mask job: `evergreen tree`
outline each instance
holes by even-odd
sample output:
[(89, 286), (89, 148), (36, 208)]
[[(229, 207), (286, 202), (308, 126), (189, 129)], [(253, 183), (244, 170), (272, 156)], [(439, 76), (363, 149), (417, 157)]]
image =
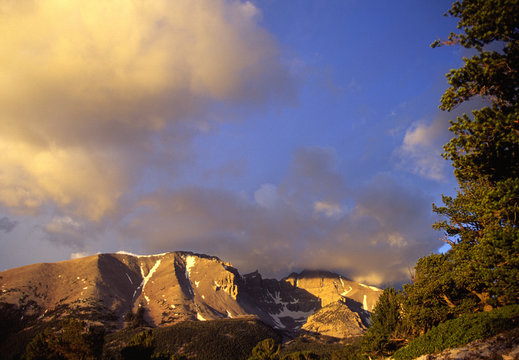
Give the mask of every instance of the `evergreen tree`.
[(391, 287), (392, 288), (386, 288), (379, 298), (370, 318), (371, 325), (362, 340), (362, 349), (366, 352), (372, 354), (389, 354), (396, 349), (398, 344), (401, 340), (400, 338), (404, 330), (401, 315), (403, 298), (402, 294)]
[(25, 359), (44, 360), (58, 360), (63, 359), (76, 360), (87, 360), (100, 358), (104, 341), (104, 330), (100, 327), (87, 327), (83, 321), (70, 318), (62, 321), (59, 328), (53, 330), (47, 329), (37, 335), (27, 346), (24, 356)]
[(438, 274), (438, 279), (464, 291), (466, 296), (459, 299), (444, 300), (444, 306), (461, 306), (460, 300), (469, 297), (477, 302), (476, 308), (488, 310), (493, 307), (517, 302), (519, 296), (519, 73), (519, 0), (463, 0), (454, 2), (447, 15), (459, 17), (458, 28), (463, 31), (458, 34), (451, 33), (447, 41), (436, 41), (432, 46), (459, 45), (477, 52), (473, 57), (464, 59), (464, 67), (450, 71), (447, 76), (450, 85), (441, 99), (441, 109), (449, 111), (458, 105), (475, 97), (483, 99), (488, 105), (472, 112), (470, 116), (466, 114), (452, 121), (450, 131), (455, 135), (445, 146), (444, 157), (452, 162), (459, 187), (456, 197), (443, 196), (443, 206), (433, 206), (433, 210), (445, 219), (434, 224), (435, 228), (444, 231), (445, 240), (452, 246), (445, 259), (449, 264), (450, 273)]
[(252, 355), (248, 360), (280, 360), (280, 345), (275, 343), (277, 342), (273, 339), (269, 338), (261, 341), (254, 347), (252, 351)]
[(151, 330), (146, 330), (135, 335), (130, 341), (128, 345), (121, 350), (122, 357), (126, 360), (146, 360), (151, 359), (155, 346), (153, 335)]

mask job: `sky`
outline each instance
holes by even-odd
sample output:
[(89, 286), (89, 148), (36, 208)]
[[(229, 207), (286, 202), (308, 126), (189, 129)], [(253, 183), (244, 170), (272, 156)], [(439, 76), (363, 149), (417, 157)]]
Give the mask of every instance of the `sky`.
[(454, 194), (456, 185), (451, 166), (441, 157), (442, 145), (450, 139), (448, 120), (471, 109), (464, 106), (449, 114), (437, 109), (447, 85), (445, 73), (462, 65), (463, 51), (455, 47), (430, 48), (430, 43), (456, 30), (456, 19), (443, 16), (451, 1), (269, 0), (132, 0), (0, 0), (0, 269), (122, 250), (143, 255), (182, 250), (214, 255), (232, 263), (242, 273), (258, 270), (265, 276), (279, 278), (303, 269), (326, 269), (365, 283), (381, 286), (409, 281), (409, 273), (418, 258), (439, 250), (443, 244), (430, 225), (436, 220), (431, 203), (440, 203), (442, 194)]

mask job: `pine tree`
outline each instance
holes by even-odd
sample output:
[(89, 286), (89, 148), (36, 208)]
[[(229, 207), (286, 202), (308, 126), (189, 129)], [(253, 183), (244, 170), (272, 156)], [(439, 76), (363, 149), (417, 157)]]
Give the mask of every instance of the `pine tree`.
[(394, 351), (398, 346), (402, 333), (405, 332), (401, 315), (403, 300), (403, 296), (401, 292), (397, 292), (393, 287), (385, 289), (378, 299), (370, 319), (371, 325), (363, 338), (362, 345), (362, 349), (367, 353), (377, 355), (382, 354), (387, 355)]
[[(456, 197), (443, 196), (443, 206), (433, 206), (433, 210), (445, 219), (432, 226), (444, 232), (444, 239), (452, 246), (445, 259), (450, 263), (450, 274), (439, 275), (446, 282), (450, 281), (456, 289), (464, 291), (467, 296), (477, 300), (477, 307), (487, 310), (493, 307), (517, 302), (519, 296), (519, 78), (519, 0), (464, 0), (454, 2), (447, 15), (459, 17), (458, 29), (463, 31), (458, 34), (451, 33), (447, 41), (437, 41), (431, 46), (458, 45), (477, 51), (471, 58), (464, 58), (464, 66), (450, 71), (447, 76), (450, 85), (441, 99), (441, 109), (449, 111), (469, 99), (480, 98), (488, 105), (451, 121), (450, 131), (455, 135), (444, 147), (444, 157), (452, 162), (459, 187)], [(460, 306), (460, 301), (444, 300), (446, 306)]]
[(276, 343), (275, 339), (269, 338), (261, 341), (252, 349), (252, 356), (248, 360), (280, 360), (280, 345)]

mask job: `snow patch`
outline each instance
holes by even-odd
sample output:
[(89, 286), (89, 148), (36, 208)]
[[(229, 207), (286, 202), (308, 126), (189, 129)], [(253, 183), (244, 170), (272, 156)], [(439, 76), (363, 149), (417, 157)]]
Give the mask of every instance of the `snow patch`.
[(290, 317), (294, 319), (295, 320), (306, 320), (309, 316), (313, 314), (315, 312), (312, 310), (307, 312), (301, 311), (294, 311), (290, 310), (284, 305), (283, 304), (283, 308), (280, 313), (270, 315), (275, 316), (279, 318), (284, 317)]
[(196, 257), (191, 255), (189, 255), (185, 257), (186, 262), (186, 278), (189, 279), (191, 272), (192, 267), (195, 265), (196, 261)]
[(276, 291), (271, 297), (273, 301), (277, 304), (282, 305), (280, 311), (276, 313), (271, 313), (269, 314), (272, 318), (276, 324), (275, 327), (282, 328), (287, 327), (281, 322), (281, 318), (288, 317), (292, 318), (293, 320), (301, 323), (306, 321), (310, 315), (314, 313), (313, 309), (307, 312), (301, 311), (293, 311), (288, 309), (287, 306), (292, 303), (288, 302), (283, 302), (280, 296), (280, 292)]
[(341, 293), (341, 296), (345, 296), (350, 292), (353, 290), (351, 286), (349, 286), (349, 289), (344, 291), (344, 292)]
[(227, 315), (227, 317), (232, 319), (233, 317), (231, 313), (227, 310), (226, 309)]
[(133, 283), (133, 282), (128, 274), (126, 273), (127, 278), (128, 278), (131, 283), (132, 285)]
[(195, 285), (198, 289), (200, 281), (195, 281)]
[[(157, 261), (149, 272), (147, 276), (144, 275), (144, 268), (142, 263), (140, 266), (141, 275), (143, 279), (141, 283), (134, 292), (132, 297), (134, 298), (138, 289), (140, 288), (141, 289), (143, 294), (144, 294), (144, 289), (148, 281), (150, 280), (154, 273), (158, 268), (160, 264), (162, 259), (157, 260)], [(149, 299), (148, 299), (145, 294), (144, 296), (147, 300), (149, 303)]]
[[(154, 273), (158, 268), (161, 262), (161, 259), (157, 260), (157, 261), (149, 272), (147, 276), (143, 277), (142, 283), (141, 283), (140, 287), (142, 287), (143, 292), (144, 290), (144, 288), (149, 280), (150, 280)], [(141, 264), (141, 274), (144, 275), (143, 268)]]
[(364, 287), (368, 288), (374, 291), (380, 291), (382, 290), (376, 287), (363, 284), (360, 283), (358, 284)]
[(87, 286), (82, 289), (84, 290), (88, 289), (88, 286)]
[(343, 288), (344, 288), (344, 283), (342, 277), (339, 277), (339, 279)]
[(127, 255), (136, 257), (141, 258), (146, 258), (158, 256), (163, 256), (169, 253), (167, 252), (158, 254), (146, 255), (140, 255), (132, 253), (125, 251), (117, 251), (116, 254)]
[(285, 328), (286, 326), (280, 321), (279, 317), (275, 316), (272, 315), (271, 317), (274, 321), (276, 325), (273, 326), (276, 328)]
[(197, 320), (202, 321), (206, 321), (208, 320), (204, 318), (201, 314), (197, 312)]
[(205, 296), (204, 295), (200, 296), (203, 298), (201, 299), (205, 299)]
[(363, 300), (363, 309), (367, 311), (368, 311), (367, 299), (367, 295), (365, 294), (364, 293)]
[(271, 297), (276, 304), (283, 304), (285, 303), (281, 300), (280, 293), (281, 292), (277, 292), (277, 291), (275, 292), (273, 298), (271, 295)]
[(148, 297), (149, 296), (144, 295), (145, 298), (148, 304), (149, 304), (150, 300)]

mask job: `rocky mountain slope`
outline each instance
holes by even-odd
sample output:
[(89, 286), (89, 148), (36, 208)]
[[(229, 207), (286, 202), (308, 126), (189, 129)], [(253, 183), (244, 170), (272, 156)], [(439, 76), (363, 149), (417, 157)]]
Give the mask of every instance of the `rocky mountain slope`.
[(17, 313), (22, 327), (34, 321), (52, 321), (71, 314), (77, 317), (103, 324), (107, 328), (117, 329), (123, 327), (125, 314), (143, 309), (144, 320), (153, 326), (172, 324), (185, 320), (202, 321), (226, 318), (238, 318), (255, 317), (276, 328), (288, 331), (304, 330), (341, 338), (361, 334), (368, 324), (369, 314), (381, 293), (380, 289), (354, 282), (339, 275), (327, 272), (305, 271), (299, 274), (292, 274), (283, 280), (265, 279), (257, 272), (241, 276), (237, 269), (215, 257), (187, 252), (172, 252), (157, 255), (141, 256), (126, 253), (100, 254), (64, 262), (35, 264), (0, 272), (0, 309)]

